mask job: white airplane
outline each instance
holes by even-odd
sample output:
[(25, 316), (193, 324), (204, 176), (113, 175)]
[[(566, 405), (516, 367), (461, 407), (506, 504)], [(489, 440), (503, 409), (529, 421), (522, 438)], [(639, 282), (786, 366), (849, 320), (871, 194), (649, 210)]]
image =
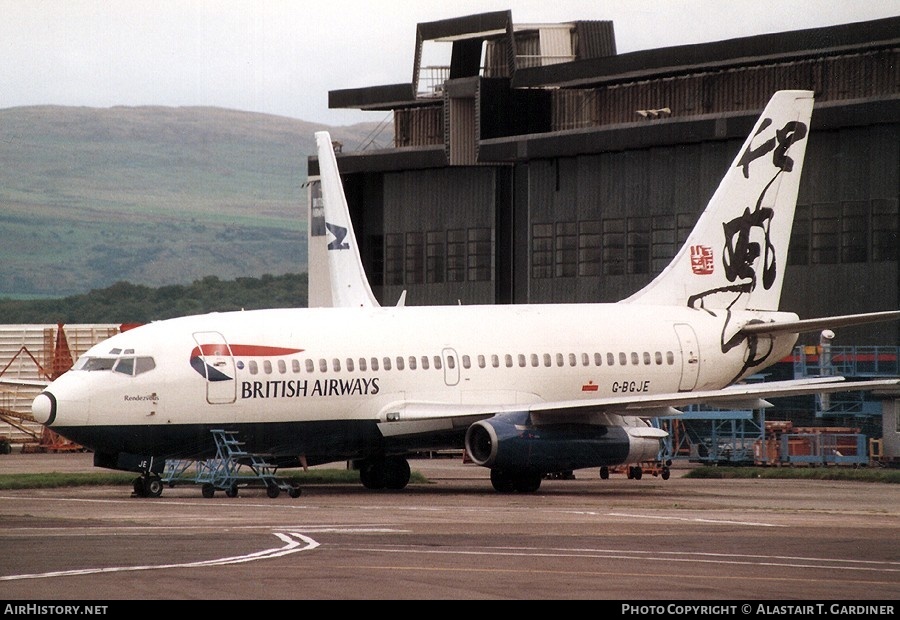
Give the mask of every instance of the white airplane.
[(887, 388), (900, 380), (850, 382), (838, 377), (746, 384), (740, 382), (790, 354), (800, 332), (900, 318), (900, 310), (802, 321), (796, 314), (777, 311), (813, 102), (810, 91), (780, 91), (773, 96), (687, 240), (667, 268), (645, 288), (619, 303), (443, 306), (378, 306), (361, 264), (329, 134), (316, 133), (326, 223), (334, 238), (328, 245), (335, 307), (214, 313), (154, 322), (119, 334), (89, 349), (70, 371), (53, 381), (32, 403), (33, 418), (93, 451), (96, 466), (140, 472), (134, 487), (153, 497), (163, 492), (159, 474), (166, 459), (204, 459), (215, 455), (214, 428), (235, 431), (246, 449), (286, 468), (353, 460), (367, 489), (402, 489), (411, 478), (407, 457), (413, 452), (464, 447), (472, 462), (490, 469), (491, 482), (498, 492), (534, 492), (547, 473), (634, 464), (656, 459), (666, 434), (647, 420), (679, 413), (676, 408), (702, 402), (736, 408), (762, 408), (770, 397)]

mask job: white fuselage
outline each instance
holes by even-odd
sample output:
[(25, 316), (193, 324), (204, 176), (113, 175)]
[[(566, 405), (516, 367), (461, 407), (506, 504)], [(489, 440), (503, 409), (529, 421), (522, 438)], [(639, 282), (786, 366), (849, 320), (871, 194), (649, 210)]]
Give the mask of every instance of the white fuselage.
[[(126, 331), (92, 348), (84, 357), (151, 356), (153, 369), (132, 376), (118, 372), (73, 369), (47, 388), (58, 400), (53, 426), (163, 425), (298, 422), (333, 420), (383, 420), (383, 414), (396, 402), (508, 405), (644, 393), (648, 394), (720, 388), (789, 354), (795, 334), (756, 347), (755, 357), (767, 352), (764, 361), (744, 367), (749, 354), (747, 341), (723, 352), (723, 343), (757, 313), (741, 313), (621, 304), (472, 306), (373, 308), (285, 309), (207, 314), (157, 322)], [(211, 382), (202, 374), (205, 367), (219, 369), (224, 379)], [(201, 358), (208, 366), (192, 368), (192, 358)]]

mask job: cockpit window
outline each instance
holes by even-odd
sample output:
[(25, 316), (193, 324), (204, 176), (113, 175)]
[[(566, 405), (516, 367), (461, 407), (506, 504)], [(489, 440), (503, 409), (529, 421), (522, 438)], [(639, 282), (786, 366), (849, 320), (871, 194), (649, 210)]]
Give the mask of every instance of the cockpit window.
[(116, 361), (116, 358), (98, 357), (89, 357), (91, 358), (86, 358), (84, 363), (80, 368), (81, 370), (96, 371), (111, 370)]
[(151, 357), (136, 357), (135, 360), (135, 375), (141, 374), (149, 371), (155, 369), (155, 360)]
[(134, 374), (134, 358), (130, 357), (124, 357), (118, 359), (113, 369), (114, 371), (131, 376)]
[(106, 371), (111, 370), (115, 372), (130, 376), (135, 376), (149, 371), (155, 369), (155, 362), (153, 358), (148, 356), (137, 356), (130, 355), (118, 357), (82, 357), (73, 368), (73, 370), (95, 371)]

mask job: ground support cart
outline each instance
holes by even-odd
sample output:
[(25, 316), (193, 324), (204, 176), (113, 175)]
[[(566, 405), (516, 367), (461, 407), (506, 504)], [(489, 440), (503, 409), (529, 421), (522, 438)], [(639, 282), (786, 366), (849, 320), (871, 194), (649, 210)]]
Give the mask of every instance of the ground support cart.
[(202, 461), (180, 460), (168, 460), (161, 481), (170, 486), (177, 484), (189, 483), (200, 484), (203, 497), (212, 498), (217, 490), (223, 490), (228, 497), (237, 497), (239, 487), (265, 487), (269, 498), (277, 498), (281, 491), (285, 491), (293, 498), (299, 497), (301, 493), (299, 486), (276, 475), (277, 467), (267, 462), (263, 456), (249, 453), (243, 450), (243, 443), (238, 440), (236, 432), (219, 429), (211, 430), (217, 447), (217, 457)]

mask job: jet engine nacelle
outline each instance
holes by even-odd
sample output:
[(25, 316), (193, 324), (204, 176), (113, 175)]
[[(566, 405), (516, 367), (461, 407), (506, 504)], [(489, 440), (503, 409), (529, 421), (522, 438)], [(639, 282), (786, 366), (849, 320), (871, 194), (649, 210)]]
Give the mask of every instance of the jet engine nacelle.
[(660, 446), (659, 437), (644, 437), (628, 432), (628, 427), (597, 425), (578, 423), (533, 425), (528, 412), (515, 412), (496, 416), (472, 424), (467, 431), (465, 441), (466, 451), (473, 462), (484, 467), (506, 471), (553, 472), (605, 466), (656, 459)]

